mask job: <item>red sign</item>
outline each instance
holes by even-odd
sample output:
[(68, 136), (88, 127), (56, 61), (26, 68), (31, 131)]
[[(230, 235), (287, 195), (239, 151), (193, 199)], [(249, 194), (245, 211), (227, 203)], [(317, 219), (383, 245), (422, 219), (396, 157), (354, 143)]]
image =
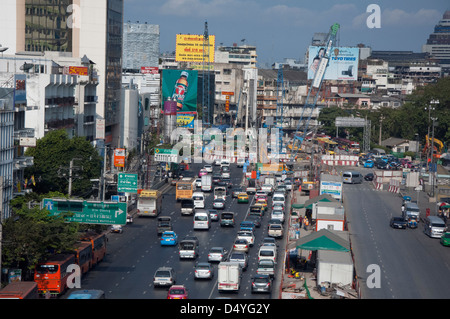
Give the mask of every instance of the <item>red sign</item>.
[(147, 67), (143, 66), (145, 67), (141, 67), (141, 73), (144, 74), (158, 74), (159, 72), (159, 68), (157, 67)]
[(75, 75), (86, 76), (88, 75), (88, 67), (87, 67), (69, 66), (69, 74)]

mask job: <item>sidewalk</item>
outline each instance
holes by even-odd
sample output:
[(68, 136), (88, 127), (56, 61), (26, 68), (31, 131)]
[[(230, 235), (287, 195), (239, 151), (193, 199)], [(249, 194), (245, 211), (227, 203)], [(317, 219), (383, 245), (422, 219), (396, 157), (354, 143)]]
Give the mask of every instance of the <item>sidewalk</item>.
[[(309, 225), (306, 231), (303, 225), (300, 229), (296, 215), (291, 220), (291, 225), (286, 225), (287, 236), (284, 248), (286, 252), (286, 263), (280, 268), (278, 276), (281, 276), (278, 294), (278, 299), (330, 299), (330, 296), (326, 296), (321, 294), (317, 287), (314, 269), (316, 266), (309, 261), (311, 251), (307, 250), (301, 250), (299, 258), (296, 258), (297, 252), (289, 257), (289, 250), (296, 250), (296, 243), (299, 238), (310, 235), (314, 230), (314, 225)], [(309, 196), (301, 196), (301, 192), (296, 189), (293, 193), (292, 204), (304, 204), (309, 198)], [(294, 276), (290, 274), (290, 269), (294, 269), (298, 272), (298, 276)], [(298, 209), (300, 215), (304, 216), (306, 208)]]

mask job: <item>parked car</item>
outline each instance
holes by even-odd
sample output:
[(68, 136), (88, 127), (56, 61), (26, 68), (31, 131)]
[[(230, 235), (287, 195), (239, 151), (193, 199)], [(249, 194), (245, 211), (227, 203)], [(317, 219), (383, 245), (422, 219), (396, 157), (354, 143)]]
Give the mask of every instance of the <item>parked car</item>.
[(194, 278), (197, 279), (212, 279), (214, 276), (214, 269), (212, 265), (208, 262), (197, 262), (194, 268)]
[(366, 160), (364, 163), (364, 168), (373, 168), (374, 166), (374, 161), (369, 159), (370, 160)]
[(399, 228), (406, 229), (407, 227), (407, 221), (402, 217), (392, 217), (390, 221), (390, 226), (393, 228)]
[(440, 241), (440, 243), (444, 246), (450, 246), (450, 232), (446, 232), (441, 236)]
[(364, 180), (369, 181), (373, 181), (374, 177), (374, 174), (373, 173), (369, 173), (364, 176)]
[(270, 293), (272, 288), (272, 280), (270, 276), (266, 274), (256, 274), (252, 279), (251, 288), (251, 293), (260, 292)]
[(187, 288), (183, 285), (173, 285), (168, 289), (167, 299), (187, 299), (188, 297), (188, 292)]

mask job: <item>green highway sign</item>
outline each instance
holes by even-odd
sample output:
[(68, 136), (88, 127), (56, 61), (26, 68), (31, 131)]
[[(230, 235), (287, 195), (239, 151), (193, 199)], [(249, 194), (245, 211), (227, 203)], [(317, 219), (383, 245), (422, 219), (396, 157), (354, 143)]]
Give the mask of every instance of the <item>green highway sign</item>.
[(118, 192), (122, 192), (137, 193), (138, 181), (138, 175), (136, 174), (123, 173), (119, 173), (118, 178)]
[(92, 224), (101, 224), (110, 225), (115, 224), (126, 225), (127, 203), (121, 202), (105, 202), (78, 200), (56, 199), (43, 199), (43, 208), (46, 208), (52, 215), (56, 216), (62, 213), (70, 213), (74, 214), (66, 219), (69, 222), (74, 222)]

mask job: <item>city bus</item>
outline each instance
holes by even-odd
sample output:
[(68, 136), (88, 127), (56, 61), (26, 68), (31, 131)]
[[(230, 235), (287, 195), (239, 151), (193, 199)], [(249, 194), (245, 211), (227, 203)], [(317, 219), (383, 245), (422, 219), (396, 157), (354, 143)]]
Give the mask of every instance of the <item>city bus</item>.
[(353, 154), (358, 154), (360, 151), (360, 145), (358, 142), (342, 138), (338, 137), (335, 137), (331, 139), (338, 143), (338, 147), (341, 149), (345, 150)]
[(76, 263), (80, 266), (81, 274), (83, 275), (89, 271), (91, 267), (92, 263), (92, 247), (91, 243), (87, 242), (81, 242), (76, 245), (75, 251)]
[(50, 294), (50, 296), (56, 297), (62, 294), (67, 288), (67, 280), (71, 272), (69, 272), (67, 268), (71, 265), (76, 264), (75, 254), (58, 254), (48, 258), (46, 261), (38, 263), (35, 268), (34, 279), (38, 286), (38, 293), (41, 295), (45, 295)]
[(185, 177), (177, 182), (176, 187), (176, 200), (178, 201), (184, 199), (192, 199), (193, 194), (196, 189), (196, 187), (195, 182), (196, 178)]
[(88, 233), (84, 235), (83, 235), (81, 239), (82, 242), (88, 242), (91, 244), (92, 248), (92, 258), (91, 267), (93, 267), (101, 261), (102, 261), (106, 254), (106, 241), (107, 243), (106, 233), (96, 234), (98, 233)]
[(162, 209), (162, 193), (157, 190), (153, 190), (142, 190), (138, 197), (137, 210), (137, 216), (149, 216), (154, 217), (159, 215)]

